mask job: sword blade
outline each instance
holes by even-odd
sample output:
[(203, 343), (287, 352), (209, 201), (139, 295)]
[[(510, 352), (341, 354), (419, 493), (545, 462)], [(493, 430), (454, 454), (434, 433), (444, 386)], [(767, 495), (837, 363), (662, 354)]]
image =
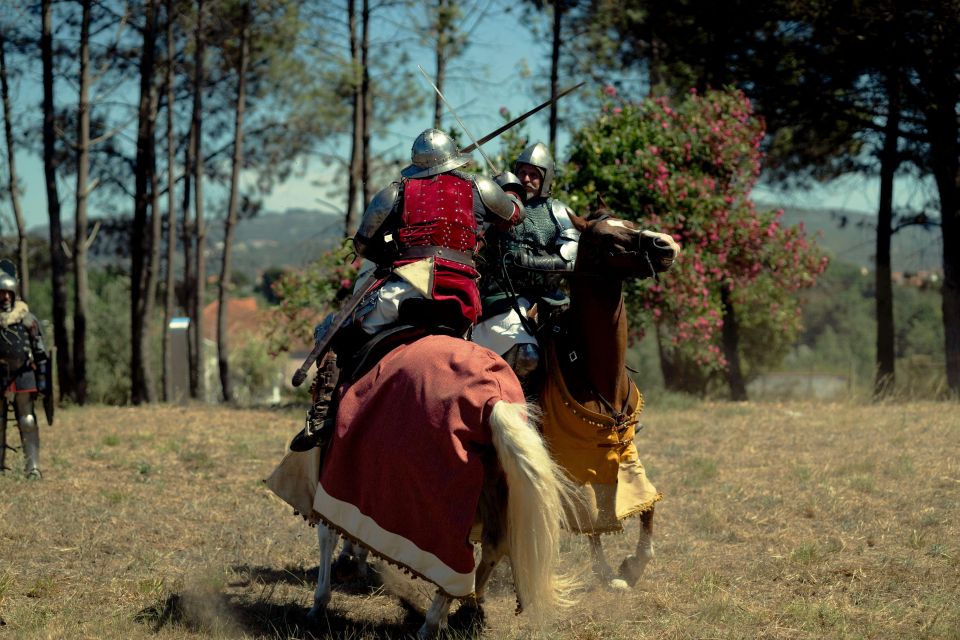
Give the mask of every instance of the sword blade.
[(500, 172), (486, 154), (476, 143), (476, 139), (470, 132), (460, 118), (455, 110), (421, 65), (417, 65), (419, 69), (444, 104), (454, 117), (462, 129), (470, 139), (473, 144), (470, 145), (471, 150), (477, 148), (490, 168), (494, 175), (498, 175)]
[(587, 82), (583, 81), (573, 86), (569, 87), (558, 93), (556, 97), (546, 101), (482, 137), (470, 145), (461, 150), (462, 154), (471, 152), (492, 139), (511, 128), (570, 93), (583, 86)]

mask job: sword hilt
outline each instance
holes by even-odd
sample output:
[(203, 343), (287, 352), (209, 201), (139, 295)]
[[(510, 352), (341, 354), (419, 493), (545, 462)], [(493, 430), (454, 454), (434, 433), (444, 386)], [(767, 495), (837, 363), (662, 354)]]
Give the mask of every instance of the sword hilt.
[(307, 376), (307, 372), (303, 368), (299, 368), (294, 374), (292, 378), (292, 386), (296, 388), (302, 385), (305, 380)]

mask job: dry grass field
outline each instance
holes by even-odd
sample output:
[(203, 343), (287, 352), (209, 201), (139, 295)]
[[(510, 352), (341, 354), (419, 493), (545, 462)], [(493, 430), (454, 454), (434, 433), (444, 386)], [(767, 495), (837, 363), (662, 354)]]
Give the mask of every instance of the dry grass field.
[[(586, 589), (577, 608), (561, 613), (548, 636), (561, 639), (708, 638), (960, 638), (960, 407), (949, 403), (912, 403), (871, 406), (848, 404), (698, 404), (660, 408), (652, 397), (637, 443), (651, 477), (665, 495), (656, 512), (657, 555), (641, 585), (627, 594)], [(0, 478), (0, 638), (399, 638), (415, 632), (421, 620), (384, 587), (336, 589), (329, 617), (317, 628), (305, 624), (317, 564), (314, 532), (261, 485), (301, 421), (297, 412), (232, 410), (205, 407), (93, 408), (63, 410), (55, 427), (43, 429), (44, 481), (28, 482), (19, 472), (19, 453), (10, 454), (18, 469)], [(490, 593), (484, 638), (528, 637), (523, 617), (513, 616), (514, 600), (502, 566)], [(637, 523), (630, 521), (626, 534), (604, 538), (614, 564), (636, 541)], [(563, 561), (577, 573), (589, 573), (584, 541), (569, 538)]]

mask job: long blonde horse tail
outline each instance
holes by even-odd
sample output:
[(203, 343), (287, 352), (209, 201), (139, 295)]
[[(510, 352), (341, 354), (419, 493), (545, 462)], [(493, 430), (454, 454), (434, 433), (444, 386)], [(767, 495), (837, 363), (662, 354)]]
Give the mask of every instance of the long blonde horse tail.
[(490, 419), (493, 443), (508, 484), (507, 522), (509, 550), (515, 586), (520, 605), (534, 624), (544, 624), (551, 613), (573, 604), (571, 594), (576, 581), (569, 575), (562, 574), (558, 568), (561, 533), (565, 518), (564, 503), (575, 499), (573, 485), (551, 457), (536, 427), (536, 409), (528, 404), (500, 401), (494, 406)]

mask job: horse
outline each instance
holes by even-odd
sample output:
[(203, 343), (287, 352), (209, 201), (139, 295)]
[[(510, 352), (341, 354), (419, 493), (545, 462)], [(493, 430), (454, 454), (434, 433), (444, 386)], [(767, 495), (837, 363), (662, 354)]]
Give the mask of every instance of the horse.
[[(627, 279), (654, 277), (671, 267), (681, 248), (670, 235), (641, 229), (637, 223), (613, 217), (605, 207), (586, 217), (570, 216), (580, 234), (579, 249), (570, 281), (570, 306), (555, 318), (547, 318), (539, 335), (544, 338), (545, 368), (542, 385), (535, 395), (542, 414), (542, 434), (553, 458), (576, 487), (574, 498), (566, 500), (567, 516), (563, 527), (588, 536), (594, 572), (604, 584), (617, 590), (636, 585), (653, 555), (653, 524), (654, 506), (661, 496), (647, 478), (633, 442), (637, 417), (643, 407), (643, 398), (626, 370), (627, 322), (622, 286)], [(621, 520), (637, 515), (642, 523), (635, 553), (624, 559), (615, 578), (605, 557), (599, 535), (623, 530)], [(505, 546), (487, 545), (482, 548), (481, 564), (477, 574), (476, 594), (480, 597), (495, 566), (509, 552)]]
[[(560, 534), (572, 487), (549, 454), (535, 423), (535, 409), (528, 406), (516, 375), (499, 356), (479, 345), (451, 336), (431, 335), (394, 348), (364, 375), (341, 390), (336, 429), (321, 456), (317, 448), (304, 453), (289, 451), (266, 484), (300, 513), (317, 522), (320, 556), (318, 581), (308, 619), (317, 621), (331, 600), (331, 560), (337, 534), (438, 587), (418, 636), (431, 637), (445, 627), (452, 599), (480, 599), (492, 566), (489, 558), (509, 555), (519, 607), (538, 625), (568, 601), (572, 580), (558, 572)], [(482, 527), (480, 564), (476, 566), (469, 532), (477, 521)]]
[[(570, 280), (569, 307), (540, 335), (545, 335), (545, 373), (539, 399), (543, 414), (544, 438), (559, 463), (580, 487), (586, 509), (570, 520), (575, 531), (588, 535), (595, 575), (611, 588), (624, 589), (637, 583), (654, 554), (653, 541), (654, 504), (662, 497), (647, 479), (633, 442), (637, 418), (644, 404), (642, 395), (627, 374), (626, 357), (628, 323), (622, 288), (627, 279), (654, 277), (670, 268), (681, 249), (671, 236), (642, 229), (635, 222), (614, 218), (607, 209), (601, 209), (585, 218), (575, 216), (571, 218), (580, 235), (578, 253)], [(622, 531), (622, 519), (639, 514), (641, 525), (635, 552), (624, 559), (615, 578), (603, 552), (599, 534)]]

